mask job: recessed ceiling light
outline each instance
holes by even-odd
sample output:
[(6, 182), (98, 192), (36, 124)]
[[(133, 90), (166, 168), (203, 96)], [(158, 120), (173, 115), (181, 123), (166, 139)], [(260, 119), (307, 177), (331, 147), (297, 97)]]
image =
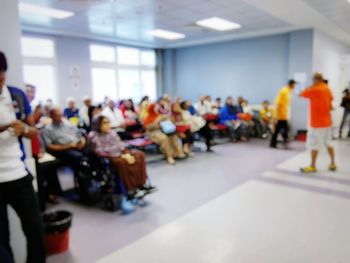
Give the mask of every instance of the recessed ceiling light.
[(156, 37), (165, 39), (169, 40), (173, 40), (182, 39), (186, 37), (184, 34), (179, 33), (165, 30), (159, 29), (154, 29), (156, 30), (148, 31), (148, 34), (153, 36)]
[(227, 20), (216, 17), (206, 19), (197, 21), (196, 24), (203, 27), (209, 28), (215, 30), (221, 31), (225, 31), (237, 29), (241, 28), (241, 25)]
[(75, 14), (72, 12), (67, 11), (51, 8), (45, 7), (37, 5), (25, 3), (19, 3), (19, 10), (21, 14), (26, 15), (35, 15), (49, 17), (57, 19), (64, 19), (72, 16)]

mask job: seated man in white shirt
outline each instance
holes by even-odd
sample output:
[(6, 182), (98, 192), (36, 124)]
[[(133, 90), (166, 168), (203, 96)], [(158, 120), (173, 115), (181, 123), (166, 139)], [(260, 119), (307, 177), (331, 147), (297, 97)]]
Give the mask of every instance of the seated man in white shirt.
[(65, 163), (73, 168), (73, 170), (77, 168), (77, 166), (84, 156), (83, 152), (85, 148), (86, 144), (86, 140), (77, 127), (64, 118), (61, 109), (55, 107), (50, 110), (50, 115), (52, 119), (52, 123), (48, 125), (42, 130), (42, 134), (47, 151), (51, 154), (58, 158)]
[(79, 110), (79, 115), (81, 119), (81, 121), (82, 127), (88, 131), (90, 131), (91, 123), (90, 125), (91, 120), (90, 119), (91, 117), (89, 113), (92, 111), (92, 102), (90, 97), (86, 96), (85, 95), (82, 99), (82, 100), (84, 104)]
[(207, 100), (205, 96), (201, 96), (199, 102), (197, 102), (194, 106), (198, 115), (202, 116), (204, 119), (206, 115), (211, 113), (211, 107), (212, 109), (211, 103)]
[(130, 140), (134, 138), (127, 132), (125, 130), (127, 126), (122, 112), (121, 110), (115, 107), (115, 103), (112, 99), (108, 99), (108, 104), (104, 109), (101, 114), (103, 116), (107, 117), (110, 121), (111, 128), (116, 132), (117, 132), (121, 139), (124, 140)]

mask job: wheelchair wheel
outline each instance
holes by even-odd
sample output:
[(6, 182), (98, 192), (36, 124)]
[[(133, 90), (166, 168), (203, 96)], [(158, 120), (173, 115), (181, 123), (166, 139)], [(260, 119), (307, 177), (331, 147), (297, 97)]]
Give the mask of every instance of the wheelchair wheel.
[(115, 212), (117, 210), (118, 206), (116, 201), (112, 196), (111, 198), (107, 198), (105, 201), (105, 206), (106, 210), (113, 212)]
[(102, 188), (101, 181), (97, 180), (96, 171), (94, 171), (86, 161), (83, 161), (80, 166), (80, 169), (76, 172), (75, 179), (75, 186), (82, 202), (88, 205), (94, 205), (100, 201)]

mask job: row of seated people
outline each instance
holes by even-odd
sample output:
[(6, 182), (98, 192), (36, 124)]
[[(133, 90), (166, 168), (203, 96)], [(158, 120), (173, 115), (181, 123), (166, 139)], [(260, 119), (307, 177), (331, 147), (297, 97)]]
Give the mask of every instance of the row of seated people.
[[(112, 127), (119, 130), (120, 135), (123, 140), (129, 140), (134, 138), (130, 136), (130, 132), (142, 130), (143, 120), (147, 114), (147, 106), (150, 104), (148, 96), (145, 96), (136, 107), (131, 99), (121, 101), (116, 105), (113, 100), (106, 99), (103, 104), (97, 106), (93, 106), (90, 98), (86, 97), (82, 98), (84, 103), (83, 108), (77, 109), (74, 98), (68, 98), (68, 107), (64, 109), (64, 116), (72, 122), (88, 130), (91, 128), (91, 120), (103, 112), (104, 115), (110, 118)], [(270, 113), (271, 109), (268, 104), (268, 102), (264, 102), (261, 114), (254, 114), (246, 101), (243, 97), (238, 97), (237, 105), (230, 105), (230, 112), (234, 112), (237, 118), (245, 122), (250, 121), (248, 127), (248, 132), (250, 136), (262, 137), (265, 133), (260, 131), (256, 132), (255, 124), (260, 120), (262, 125), (270, 125), (272, 117)], [(202, 117), (208, 121), (215, 119), (219, 122), (220, 114), (223, 107), (221, 105), (221, 98), (217, 98), (213, 103), (210, 96), (201, 96), (198, 102), (193, 105), (189, 101), (185, 101), (190, 105), (188, 111), (193, 115), (197, 115)], [(165, 115), (171, 115), (171, 107), (172, 103), (170, 95), (165, 95), (158, 100), (159, 112)], [(43, 113), (35, 114), (37, 121), (43, 114), (44, 116), (40, 121), (43, 125), (47, 124), (47, 117), (49, 109), (52, 105), (52, 100), (41, 109), (37, 107)], [(245, 127), (241, 127), (240, 130), (245, 130)], [(178, 98), (174, 101), (181, 102)], [(220, 124), (225, 125), (222, 120)], [(222, 116), (223, 119), (228, 116)], [(243, 135), (243, 140), (245, 139)]]
[[(143, 130), (150, 139), (159, 146), (169, 164), (175, 164), (175, 158), (185, 158), (192, 155), (193, 134), (197, 133), (204, 137), (207, 145), (207, 151), (211, 151), (213, 140), (212, 128), (217, 122), (228, 128), (228, 133), (233, 141), (240, 140), (245, 141), (248, 137), (249, 120), (239, 119), (238, 107), (233, 105), (232, 97), (228, 97), (224, 106), (220, 106), (219, 99), (211, 107), (209, 97), (201, 97), (201, 101), (193, 107), (189, 101), (181, 101), (177, 99), (171, 104), (171, 99), (166, 97), (161, 98), (157, 103), (150, 103), (147, 97), (142, 101), (138, 110), (136, 110), (131, 100), (124, 101), (117, 107), (113, 100), (108, 100), (105, 107), (85, 105), (88, 111), (91, 131), (86, 144), (86, 138), (81, 136), (76, 126), (81, 122), (76, 122), (76, 118), (81, 118), (80, 115), (70, 116), (75, 107), (73, 99), (69, 101), (69, 106), (64, 112), (64, 116), (72, 122), (65, 121), (62, 112), (57, 108), (52, 108), (47, 116), (41, 116), (47, 120), (42, 133), (48, 151), (74, 168), (84, 154), (86, 146), (98, 155), (109, 158), (113, 169), (121, 178), (131, 196), (150, 189), (145, 183), (147, 178), (144, 154), (139, 151), (128, 151), (122, 140), (128, 141), (133, 138), (130, 132)], [(270, 118), (270, 109), (266, 104), (261, 113), (265, 116), (264, 121)], [(178, 143), (181, 138), (182, 144)]]
[[(193, 142), (193, 134), (197, 133), (204, 137), (207, 145), (207, 150), (211, 152), (211, 148), (213, 137), (212, 130), (215, 129), (215, 124), (219, 124), (223, 128), (228, 130), (228, 135), (234, 143), (239, 140), (245, 141), (253, 134), (251, 131), (256, 130), (257, 126), (261, 126), (264, 131), (271, 122), (272, 114), (267, 101), (257, 119), (253, 114), (245, 113), (244, 106), (245, 101), (239, 97), (239, 104), (234, 106), (232, 97), (228, 97), (224, 106), (221, 108), (220, 99), (216, 100), (215, 104), (211, 105), (209, 96), (205, 97), (201, 97), (199, 102), (192, 106), (190, 101), (183, 101), (176, 99), (174, 103), (171, 103), (171, 99), (165, 96), (156, 103), (150, 103), (146, 96), (135, 110), (132, 100), (122, 101), (117, 107), (113, 100), (108, 100), (105, 107), (100, 105), (96, 107), (91, 105), (91, 100), (86, 100), (86, 105), (80, 110), (76, 110), (74, 100), (69, 100), (69, 107), (64, 110), (64, 116), (77, 126), (80, 122), (79, 119), (84, 119), (83, 127), (87, 130), (91, 130), (93, 125), (93, 120), (100, 115), (107, 117), (110, 121), (111, 129), (117, 133), (123, 141), (129, 141), (135, 138), (135, 131), (138, 136), (145, 131), (149, 138), (155, 143), (159, 145), (161, 149), (165, 154), (169, 163), (174, 163), (171, 152), (175, 150), (177, 156), (191, 155), (191, 149)], [(166, 120), (170, 121), (176, 125), (176, 132), (171, 130), (165, 133), (161, 126), (166, 124)], [(182, 150), (177, 143), (177, 137), (181, 137), (183, 144)], [(88, 112), (88, 121), (85, 120), (84, 112)], [(44, 116), (45, 124), (49, 123), (47, 116)]]

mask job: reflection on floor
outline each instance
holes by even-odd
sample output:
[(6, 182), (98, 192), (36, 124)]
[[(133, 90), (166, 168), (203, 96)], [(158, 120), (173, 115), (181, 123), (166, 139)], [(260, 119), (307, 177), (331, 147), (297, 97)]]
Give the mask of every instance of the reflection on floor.
[[(77, 204), (67, 203), (58, 206), (73, 211), (75, 216), (72, 231), (71, 250), (67, 253), (49, 258), (48, 263), (63, 262), (95, 262), (110, 254), (103, 262), (145, 262), (234, 262), (263, 262), (345, 262), (343, 261), (327, 261), (327, 257), (322, 257), (325, 261), (312, 261), (313, 249), (321, 248), (328, 238), (340, 237), (335, 243), (342, 242), (341, 246), (336, 246), (339, 250), (339, 259), (346, 255), (341, 249), (350, 243), (345, 238), (346, 231), (339, 237), (340, 228), (349, 218), (346, 208), (340, 209), (347, 201), (346, 193), (350, 188), (350, 173), (345, 168), (349, 145), (344, 142), (338, 147), (342, 154), (339, 158), (341, 170), (334, 175), (322, 170), (317, 176), (302, 176), (297, 172), (300, 165), (305, 165), (309, 157), (300, 151), (304, 146), (297, 143), (293, 145), (294, 150), (272, 150), (266, 147), (266, 142), (255, 141), (250, 143), (233, 145), (229, 144), (218, 146), (215, 154), (198, 153), (195, 157), (180, 163), (174, 167), (161, 163), (154, 163), (149, 166), (149, 172), (160, 191), (149, 198), (149, 206), (140, 209), (130, 216), (122, 216), (117, 213), (110, 213), (94, 208), (86, 208)], [(323, 228), (324, 221), (328, 222), (328, 226)], [(315, 245), (308, 249), (304, 249), (311, 244)], [(310, 232), (305, 231), (312, 224)], [(338, 219), (332, 218), (333, 212)], [(307, 261), (299, 260), (305, 257)], [(324, 169), (326, 165), (319, 167)], [(335, 255), (333, 250), (330, 254)]]
[(319, 173), (312, 175), (301, 175), (296, 168), (308, 162), (308, 156), (306, 152), (289, 159), (273, 169), (262, 174), (262, 176), (251, 180), (180, 218), (158, 229), (150, 234), (98, 262), (101, 263), (126, 262), (133, 263), (144, 262), (171, 263), (175, 262), (192, 263), (215, 262), (226, 263), (248, 263), (252, 262), (267, 263), (332, 263), (336, 262), (343, 263), (349, 262), (350, 254), (350, 230), (348, 226), (350, 219), (350, 167), (349, 163), (350, 142), (343, 142), (337, 146), (339, 169), (338, 173), (327, 172), (328, 159), (325, 153), (320, 156), (319, 165)]

